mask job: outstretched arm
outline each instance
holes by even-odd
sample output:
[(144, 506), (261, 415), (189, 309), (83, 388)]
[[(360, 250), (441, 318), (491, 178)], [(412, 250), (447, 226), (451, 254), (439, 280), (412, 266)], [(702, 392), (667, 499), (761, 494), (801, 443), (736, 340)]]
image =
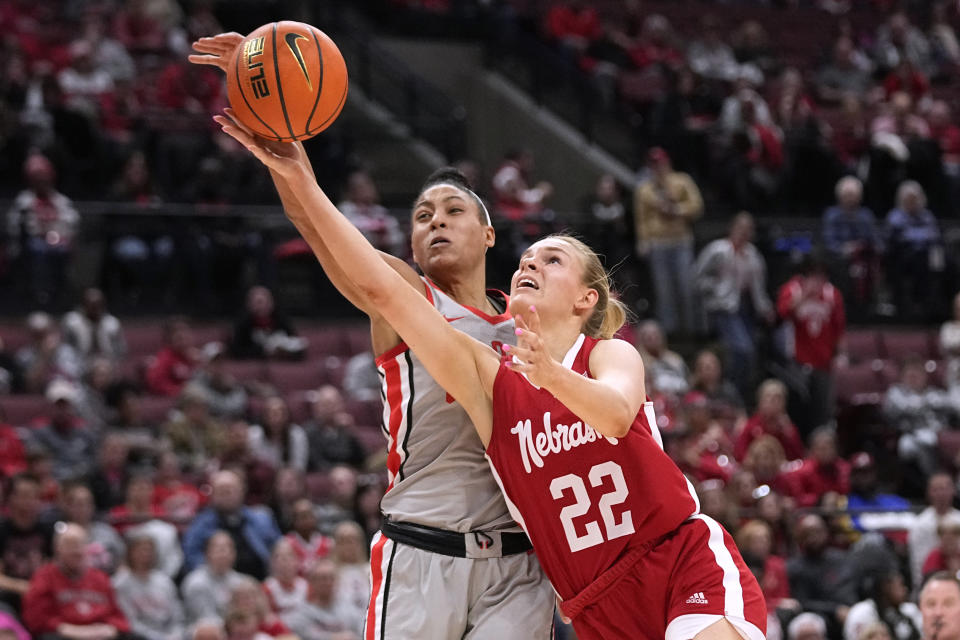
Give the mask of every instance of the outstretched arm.
[(489, 440), (491, 417), (490, 397), (499, 359), (489, 347), (454, 329), (418, 291), (408, 285), (404, 278), (382, 260), (377, 252), (354, 226), (343, 216), (320, 188), (309, 169), (296, 159), (276, 153), (237, 122), (224, 116), (215, 116), (216, 122), (229, 134), (246, 147), (269, 168), (285, 179), (291, 193), (307, 216), (314, 230), (322, 234), (331, 258), (341, 268), (356, 292), (392, 326), (423, 363), (429, 372), (467, 411), (485, 443)]
[[(293, 194), (285, 178), (270, 168), (270, 173), (284, 209), (285, 214), (311, 248), (331, 282), (346, 299), (376, 322), (377, 316), (376, 309), (356, 291), (343, 269), (332, 257), (322, 237), (310, 222), (309, 217)], [(236, 49), (243, 40), (243, 35), (233, 32), (198, 39), (192, 46), (200, 54), (191, 54), (188, 58), (191, 63), (214, 66), (225, 71)], [(312, 166), (301, 142), (277, 142), (258, 139), (259, 143), (278, 155), (288, 157), (302, 164), (315, 180)], [(379, 252), (380, 258), (398, 272), (405, 280), (418, 289), (422, 290), (422, 284), (416, 272), (404, 261), (388, 254)], [(227, 112), (233, 118), (232, 109)], [(348, 265), (355, 268), (360, 265)]]

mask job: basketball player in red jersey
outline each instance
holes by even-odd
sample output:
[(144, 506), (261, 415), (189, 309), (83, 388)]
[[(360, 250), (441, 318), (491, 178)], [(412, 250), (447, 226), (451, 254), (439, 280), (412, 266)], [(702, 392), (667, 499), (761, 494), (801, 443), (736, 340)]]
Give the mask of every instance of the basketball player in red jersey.
[[(448, 396), (379, 310), (353, 284), (350, 272), (368, 268), (367, 262), (338, 263), (306, 212), (314, 204), (297, 199), (283, 174), (270, 170), (285, 211), (316, 254), (328, 277), (345, 297), (370, 316), (373, 347), (383, 386), (384, 408), (383, 425), (388, 445), (387, 465), (390, 483), (380, 505), (386, 519), (371, 548), (372, 587), (363, 640), (450, 640), (484, 638), (503, 640), (547, 640), (551, 637), (555, 597), (525, 534), (512, 518), (484, 456), (484, 448), (463, 407)], [(485, 254), (495, 237), (483, 204), (456, 172), (440, 172), (428, 179), (418, 197), (411, 238), (414, 257), (425, 277), (397, 257), (374, 253), (374, 260), (399, 274), (404, 287), (436, 309), (453, 326), (486, 344), (516, 341), (515, 324), (506, 309), (506, 295), (485, 288)], [(191, 61), (223, 68), (243, 38), (238, 34), (223, 34), (196, 42), (193, 47), (204, 55), (190, 56)], [(260, 141), (266, 148), (313, 174), (301, 144)]]
[(565, 236), (550, 236), (529, 247), (512, 279), (510, 309), (517, 321), (518, 346), (499, 353), (453, 328), (421, 295), (403, 284), (402, 277), (377, 259), (377, 253), (321, 191), (308, 167), (295, 158), (275, 153), (226, 116), (215, 116), (217, 122), (273, 171), (282, 175), (360, 296), (386, 318), (435, 378), (463, 406), (473, 421), (515, 519), (525, 528), (580, 640), (631, 638), (678, 640), (764, 638), (766, 614), (762, 593), (727, 532), (713, 520), (701, 514), (694, 490), (663, 450), (650, 403), (645, 401), (643, 362), (631, 344), (610, 337), (625, 319), (623, 308), (610, 295), (608, 278), (595, 254), (579, 241)]

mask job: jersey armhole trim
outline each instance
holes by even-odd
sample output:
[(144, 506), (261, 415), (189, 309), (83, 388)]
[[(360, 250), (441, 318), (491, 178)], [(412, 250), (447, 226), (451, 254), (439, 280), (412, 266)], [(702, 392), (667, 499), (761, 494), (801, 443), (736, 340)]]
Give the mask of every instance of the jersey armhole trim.
[(381, 367), (386, 362), (394, 359), (401, 354), (409, 350), (409, 347), (402, 340), (400, 343), (375, 358), (375, 363), (377, 367)]

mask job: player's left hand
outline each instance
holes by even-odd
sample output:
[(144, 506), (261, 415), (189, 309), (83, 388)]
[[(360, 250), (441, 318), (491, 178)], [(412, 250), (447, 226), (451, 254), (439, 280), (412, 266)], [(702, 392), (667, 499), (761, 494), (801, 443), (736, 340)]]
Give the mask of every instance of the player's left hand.
[(226, 72), (235, 50), (245, 37), (235, 32), (229, 32), (210, 37), (201, 37), (191, 45), (200, 54), (189, 54), (188, 59), (191, 63), (215, 66)]
[(541, 328), (539, 316), (535, 307), (531, 305), (528, 311), (515, 317), (518, 344), (514, 347), (503, 346), (512, 355), (517, 359), (509, 363), (509, 368), (517, 372), (525, 374), (530, 382), (537, 386), (549, 389), (551, 384), (562, 369), (561, 365), (550, 355), (540, 336)]

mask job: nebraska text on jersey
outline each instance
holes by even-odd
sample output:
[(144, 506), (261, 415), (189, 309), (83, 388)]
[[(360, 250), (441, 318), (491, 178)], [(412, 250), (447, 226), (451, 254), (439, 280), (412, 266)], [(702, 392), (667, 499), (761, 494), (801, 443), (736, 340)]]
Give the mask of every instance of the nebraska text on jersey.
[(569, 451), (574, 448), (603, 439), (614, 445), (618, 445), (618, 439), (602, 435), (593, 428), (582, 421), (577, 421), (570, 425), (561, 424), (551, 425), (551, 412), (544, 412), (543, 417), (543, 431), (539, 432), (534, 436), (530, 419), (518, 421), (515, 427), (511, 428), (511, 433), (517, 434), (522, 460), (527, 473), (531, 472), (530, 459), (538, 467), (543, 468), (543, 457), (562, 451)]

